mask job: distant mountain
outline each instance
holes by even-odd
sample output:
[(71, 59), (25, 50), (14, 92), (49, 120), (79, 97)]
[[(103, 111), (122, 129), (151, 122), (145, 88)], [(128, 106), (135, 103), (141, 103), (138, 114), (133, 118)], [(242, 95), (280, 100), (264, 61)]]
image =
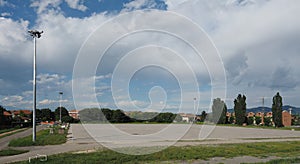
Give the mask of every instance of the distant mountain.
[[(265, 112), (270, 112), (273, 110), (269, 107), (256, 107), (254, 108), (249, 108), (248, 107), (247, 112), (253, 112), (255, 113), (264, 111)], [(288, 111), (291, 107), (292, 109), (292, 114), (300, 115), (300, 108), (298, 107), (294, 107), (289, 105), (285, 105), (284, 107), (283, 105), (283, 110), (287, 110)], [(234, 110), (232, 109), (228, 109), (228, 112), (232, 113)]]

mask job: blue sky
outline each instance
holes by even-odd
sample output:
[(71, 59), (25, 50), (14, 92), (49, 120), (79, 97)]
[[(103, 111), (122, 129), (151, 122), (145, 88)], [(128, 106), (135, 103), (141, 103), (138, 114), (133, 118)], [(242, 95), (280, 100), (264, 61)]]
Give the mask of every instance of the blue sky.
[[(38, 76), (37, 107), (55, 109), (59, 104), (59, 92), (64, 91), (62, 104), (69, 109), (100, 106), (128, 110), (156, 111), (193, 112), (194, 105), (193, 98), (197, 96), (197, 103), (200, 111), (209, 109), (213, 98), (220, 97), (225, 100), (230, 109), (233, 105), (233, 99), (240, 93), (246, 95), (248, 107), (261, 106), (261, 97), (265, 97), (265, 105), (271, 106), (271, 99), (279, 90), (284, 98), (284, 104), (300, 106), (299, 95), (300, 70), (297, 61), (299, 61), (300, 23), (297, 18), (300, 13), (300, 2), (296, 0), (285, 1), (281, 0), (241, 0), (180, 0), (176, 1), (164, 0), (128, 0), (124, 1), (114, 0), (50, 0), (26, 1), (20, 0), (10, 1), (0, 0), (0, 105), (10, 109), (31, 109), (32, 103), (32, 66), (33, 44), (32, 40), (26, 32), (30, 29), (44, 30), (44, 34), (38, 41), (37, 63), (38, 69)], [(156, 31), (146, 31), (130, 33), (112, 44), (98, 63), (96, 73), (80, 82), (82, 91), (74, 91), (74, 68), (85, 45), (92, 43), (91, 38), (99, 33), (96, 44), (101, 47), (103, 42), (115, 33), (136, 28), (140, 26), (154, 26), (158, 29), (168, 28), (183, 34), (190, 40), (199, 40), (191, 29), (195, 25), (205, 32), (219, 53), (219, 57), (198, 56), (188, 43), (169, 34)], [(146, 65), (133, 73), (128, 84), (122, 85), (122, 74), (118, 74), (117, 69), (123, 62), (124, 68), (118, 70), (129, 75), (129, 70), (140, 63), (146, 63), (153, 60), (161, 65)], [(197, 89), (193, 89), (191, 77), (189, 68), (197, 80)], [(139, 20), (139, 14), (130, 14), (138, 11), (143, 12), (144, 19)], [(93, 101), (92, 93), (83, 91), (94, 91), (98, 102)], [(80, 93), (82, 97), (74, 101), (74, 93)], [(193, 23), (187, 24), (179, 20), (183, 17)], [(88, 49), (87, 52), (99, 52), (100, 49)], [(172, 13), (175, 17), (167, 17), (167, 13)], [(110, 27), (105, 31), (100, 31), (105, 26)], [(92, 64), (88, 62), (82, 68), (88, 67)], [(125, 58), (133, 56), (129, 63)], [(172, 68), (175, 72), (168, 71), (167, 66)], [(118, 32), (119, 25), (125, 26)], [(225, 77), (226, 81), (218, 84)], [(200, 40), (199, 45), (205, 45)], [(114, 77), (117, 83), (113, 83)]]

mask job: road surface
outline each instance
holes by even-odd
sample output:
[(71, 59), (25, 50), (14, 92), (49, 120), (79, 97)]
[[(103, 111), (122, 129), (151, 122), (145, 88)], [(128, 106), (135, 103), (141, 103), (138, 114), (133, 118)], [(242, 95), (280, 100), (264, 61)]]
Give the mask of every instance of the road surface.
[[(15, 134), (5, 137), (0, 139), (0, 150), (2, 150), (8, 146), (10, 140), (14, 139), (28, 136), (32, 134), (32, 128), (26, 130), (25, 131), (19, 132)], [(46, 127), (44, 126), (37, 126), (37, 129), (36, 130), (38, 131)]]
[[(192, 145), (211, 144), (238, 143), (256, 142), (291, 141), (300, 140), (300, 131), (251, 128), (235, 127), (217, 126), (212, 129), (208, 128), (212, 132), (207, 136), (203, 135), (206, 131), (208, 129), (201, 125), (192, 125), (185, 134), (181, 137), (179, 142), (174, 142), (174, 136), (178, 135), (177, 133), (189, 127), (191, 125), (183, 124), (177, 124), (166, 133), (160, 133), (166, 136), (160, 136), (158, 132), (163, 131), (169, 126), (166, 124), (113, 124), (114, 128), (124, 135), (121, 135), (109, 130), (112, 128), (109, 124), (105, 124), (99, 125), (95, 124), (89, 125), (84, 125), (85, 129), (82, 124), (72, 124), (69, 130), (69, 138), (67, 143), (61, 145), (41, 146), (26, 147), (20, 148), (30, 150), (30, 152), (14, 156), (0, 158), (0, 163), (10, 162), (24, 160), (28, 160), (28, 158), (38, 154), (45, 155), (49, 155), (67, 152), (90, 151), (97, 149), (101, 149), (105, 146), (109, 146), (115, 150), (127, 150), (122, 148), (132, 146), (137, 148), (142, 147), (165, 146), (173, 145), (178, 146)], [(135, 139), (141, 135), (142, 139), (137, 140)], [(153, 134), (159, 135), (154, 138)], [(86, 129), (90, 129), (87, 132)]]

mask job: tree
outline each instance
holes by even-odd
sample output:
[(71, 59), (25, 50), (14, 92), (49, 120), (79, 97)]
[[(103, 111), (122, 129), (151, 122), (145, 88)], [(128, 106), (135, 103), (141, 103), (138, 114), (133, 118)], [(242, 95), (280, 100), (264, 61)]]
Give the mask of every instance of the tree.
[(169, 112), (165, 112), (167, 113), (160, 113), (156, 116), (154, 118), (150, 119), (150, 122), (167, 123), (172, 123), (176, 116), (177, 115)]
[(255, 116), (255, 119), (256, 125), (260, 125), (262, 121), (262, 118), (259, 116)]
[(73, 123), (74, 120), (73, 117), (69, 116), (63, 116), (62, 118), (62, 122), (69, 123)]
[(201, 117), (200, 122), (204, 122), (207, 116), (207, 115), (206, 111), (202, 111), (201, 116), (200, 114)]
[(265, 126), (271, 126), (271, 117), (264, 117), (264, 122)]
[(277, 93), (273, 98), (272, 110), (273, 120), (276, 127), (280, 127), (284, 126), (282, 124), (282, 98), (279, 93), (278, 91)]
[(1, 124), (2, 126), (5, 121), (4, 118), (4, 111), (6, 111), (6, 109), (0, 105), (0, 130), (1, 128)]
[[(61, 118), (64, 116), (69, 116), (69, 114), (66, 108), (65, 107), (61, 107)], [(55, 119), (57, 122), (60, 118), (60, 107), (56, 108), (54, 114), (55, 112)]]
[(83, 123), (90, 122), (104, 122), (105, 119), (103, 118), (105, 117), (103, 113), (102, 114), (101, 109), (97, 108), (87, 108), (79, 111), (80, 118)]
[[(41, 115), (40, 113), (41, 117), (41, 120), (44, 121), (51, 121), (55, 119), (53, 116), (54, 115), (52, 111), (48, 108), (44, 108), (46, 109), (41, 109)], [(59, 120), (59, 115), (58, 118)]]
[(229, 118), (229, 122), (230, 124), (234, 124), (235, 122), (235, 118), (236, 117), (232, 116)]
[(132, 121), (131, 118), (126, 115), (119, 109), (118, 109), (114, 111), (113, 112), (113, 116), (112, 114), (111, 122), (116, 123), (127, 123)]
[(224, 101), (223, 101), (219, 98), (213, 100), (212, 110), (213, 118), (213, 122), (219, 124), (224, 124), (226, 123), (226, 119), (227, 107)]
[(103, 114), (107, 120), (108, 121), (110, 122), (112, 120), (113, 112), (113, 111), (107, 108), (102, 108), (101, 110)]
[(245, 122), (246, 120), (246, 96), (244, 95), (239, 94), (235, 100), (234, 101), (234, 110), (236, 119), (236, 123), (239, 125), (244, 125), (242, 124), (247, 122)]
[(248, 117), (247, 122), (248, 125), (253, 125), (254, 121), (254, 117)]

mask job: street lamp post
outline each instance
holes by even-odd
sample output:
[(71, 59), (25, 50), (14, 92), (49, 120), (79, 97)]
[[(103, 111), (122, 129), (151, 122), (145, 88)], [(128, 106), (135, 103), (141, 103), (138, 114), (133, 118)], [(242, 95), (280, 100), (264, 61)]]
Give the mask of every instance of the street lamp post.
[(62, 119), (61, 121), (61, 107), (62, 109), (61, 105), (63, 92), (59, 92), (60, 96), (60, 118), (59, 122), (61, 123)]
[(33, 116), (32, 120), (33, 124), (33, 130), (32, 141), (35, 142), (36, 140), (36, 38), (40, 38), (42, 33), (43, 33), (43, 31), (39, 32), (41, 31), (33, 30), (29, 30), (28, 33), (33, 37), (34, 41), (34, 48), (33, 65)]

